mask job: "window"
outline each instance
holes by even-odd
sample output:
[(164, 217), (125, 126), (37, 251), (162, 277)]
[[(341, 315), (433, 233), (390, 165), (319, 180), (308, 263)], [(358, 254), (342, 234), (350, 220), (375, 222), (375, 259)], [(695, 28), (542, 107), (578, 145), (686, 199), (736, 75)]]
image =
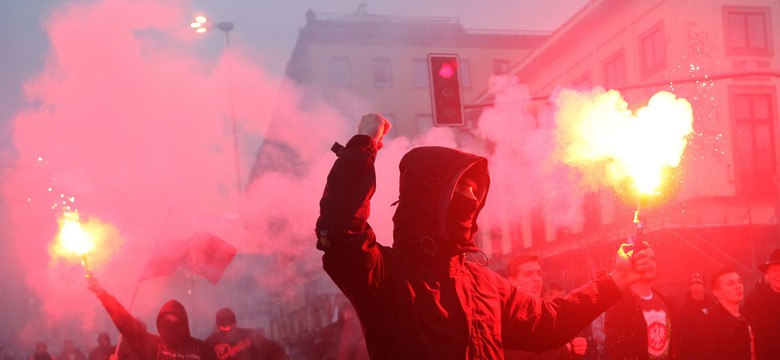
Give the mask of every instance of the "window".
[(666, 67), (666, 42), (663, 22), (659, 22), (639, 37), (639, 45), (641, 73), (644, 76), (650, 75)]
[(621, 49), (609, 57), (604, 62), (604, 83), (606, 87), (612, 87), (625, 84), (627, 80), (626, 75), (626, 68), (624, 51)]
[(470, 73), (470, 62), (467, 60), (460, 59), (459, 62), (460, 69), (459, 70), (460, 79), (462, 88), (471, 88)]
[(392, 72), (392, 68), (391, 59), (387, 58), (373, 58), (373, 76), (374, 86), (378, 88), (388, 88), (393, 86)]
[(496, 75), (503, 75), (508, 74), (510, 66), (510, 61), (508, 60), (494, 60), (493, 63), (493, 74)]
[(776, 164), (773, 127), (776, 108), (774, 110), (772, 105), (777, 103), (773, 93), (761, 92), (733, 93), (731, 101), (734, 128), (735, 172), (738, 190), (742, 194), (749, 197), (759, 197), (774, 196), (776, 192), (773, 180), (776, 174)]
[(332, 58), (330, 64), (331, 84), (335, 87), (347, 87), (351, 86), (351, 78), (349, 58)]
[(763, 7), (724, 7), (724, 21), (726, 48), (728, 53), (733, 54), (762, 54), (767, 55), (771, 54), (771, 40), (769, 8)]
[(413, 69), (412, 67), (413, 75), (413, 86), (416, 88), (424, 88), (429, 86), (429, 82), (428, 75), (429, 77), (428, 68), (428, 64), (427, 59), (413, 59)]

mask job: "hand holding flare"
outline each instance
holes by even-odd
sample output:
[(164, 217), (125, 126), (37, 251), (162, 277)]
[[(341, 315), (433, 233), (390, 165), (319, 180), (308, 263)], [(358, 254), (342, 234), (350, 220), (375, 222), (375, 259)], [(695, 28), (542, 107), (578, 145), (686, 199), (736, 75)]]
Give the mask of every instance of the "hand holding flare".
[(637, 232), (628, 239), (637, 252), (646, 247), (645, 226), (642, 211), (642, 203), (649, 196), (660, 192), (666, 171), (679, 165), (689, 137), (693, 132), (693, 112), (689, 102), (669, 92), (661, 91), (652, 96), (645, 105), (633, 112), (618, 91), (595, 89), (589, 93), (567, 90), (562, 91), (555, 101), (559, 108), (556, 117), (556, 138), (560, 160), (581, 170), (584, 180), (591, 189), (607, 185), (618, 191), (625, 190), (627, 182), (631, 185), (631, 192), (637, 195), (637, 207), (634, 217)]

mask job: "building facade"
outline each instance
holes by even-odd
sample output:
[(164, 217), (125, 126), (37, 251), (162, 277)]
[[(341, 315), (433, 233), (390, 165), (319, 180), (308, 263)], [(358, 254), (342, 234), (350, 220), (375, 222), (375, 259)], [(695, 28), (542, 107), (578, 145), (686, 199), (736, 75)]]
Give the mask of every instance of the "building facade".
[[(414, 137), (425, 133), (432, 123), (426, 56), (431, 53), (455, 53), (460, 55), (465, 104), (481, 104), (493, 101), (487, 90), (491, 75), (514, 75), (529, 89), (535, 108), (551, 107), (545, 100), (563, 87), (590, 91), (596, 87), (619, 90), (633, 111), (642, 106), (658, 91), (666, 90), (692, 103), (695, 129), (667, 191), (646, 203), (644, 233), (659, 255), (659, 283), (674, 287), (684, 286), (687, 272), (709, 273), (722, 266), (736, 267), (748, 284), (757, 279), (755, 264), (764, 261), (772, 248), (780, 246), (778, 230), (778, 169), (780, 165), (778, 95), (780, 84), (780, 5), (771, 0), (592, 0), (552, 34), (466, 30), (453, 18), (405, 17), (369, 14), (363, 6), (354, 14), (323, 14), (310, 11), (287, 66), (286, 76), (301, 86), (313, 90), (346, 116), (356, 117), (369, 110), (389, 116), (395, 125), (391, 136)], [(610, 269), (616, 247), (636, 230), (632, 215), (636, 204), (628, 203), (611, 189), (598, 189), (583, 195), (581, 202), (583, 217), (578, 225), (565, 229), (555, 227), (553, 206), (540, 206), (527, 214), (517, 216), (517, 225), (502, 229), (482, 229), (480, 246), (491, 256), (491, 266), (500, 271), (507, 258), (518, 251), (531, 251), (543, 256), (548, 280), (560, 279), (568, 289), (602, 269)], [(272, 314), (272, 332), (282, 332), (281, 337), (295, 337), (325, 325), (337, 301), (337, 290), (322, 283), (321, 278), (308, 285), (307, 305)], [(295, 328), (281, 326), (291, 317), (297, 319)], [(467, 126), (480, 115), (472, 112)], [(471, 132), (469, 126), (454, 131)]]
[(457, 18), (377, 15), (368, 13), (363, 4), (355, 14), (337, 14), (306, 12), (306, 25), (302, 28), (285, 71), (286, 77), (307, 88), (313, 89), (346, 116), (358, 116), (367, 111), (382, 113), (393, 121), (394, 127), (389, 136), (402, 136), (413, 138), (424, 133), (433, 126), (429, 89), (427, 55), (433, 53), (459, 54), (463, 101), (468, 104), (487, 86), (491, 74), (507, 74), (511, 63), (526, 56), (547, 38), (548, 33), (535, 31), (465, 30)]
[[(651, 202), (646, 213), (645, 232), (663, 257), (669, 272), (709, 271), (722, 266), (732, 266), (741, 272), (749, 283), (757, 276), (754, 264), (763, 261), (770, 249), (780, 246), (778, 236), (779, 140), (778, 90), (780, 86), (780, 3), (769, 0), (593, 0), (562, 26), (530, 56), (519, 60), (511, 70), (529, 89), (539, 107), (550, 106), (543, 100), (563, 87), (589, 91), (595, 87), (619, 90), (633, 111), (644, 105), (653, 94), (663, 89), (689, 101), (693, 107), (694, 130), (670, 188)], [(536, 252), (545, 254), (553, 264), (580, 256), (584, 273), (608, 266), (609, 259), (594, 255), (611, 248), (632, 233), (631, 204), (626, 204), (611, 189), (601, 189), (584, 195), (582, 225), (564, 236), (546, 220), (555, 215), (541, 210), (545, 230), (540, 241), (527, 233), (524, 239), (504, 237), (505, 241), (521, 241)], [(531, 224), (535, 219), (520, 219)]]

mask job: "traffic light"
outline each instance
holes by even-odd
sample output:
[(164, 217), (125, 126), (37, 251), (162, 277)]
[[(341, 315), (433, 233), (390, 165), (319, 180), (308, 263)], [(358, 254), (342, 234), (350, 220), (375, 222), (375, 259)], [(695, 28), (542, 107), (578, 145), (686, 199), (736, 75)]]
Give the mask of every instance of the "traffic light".
[(463, 114), (463, 107), (459, 69), (458, 55), (454, 54), (429, 54), (428, 59), (431, 99), (433, 114), (433, 120), (434, 126), (465, 126), (465, 120)]

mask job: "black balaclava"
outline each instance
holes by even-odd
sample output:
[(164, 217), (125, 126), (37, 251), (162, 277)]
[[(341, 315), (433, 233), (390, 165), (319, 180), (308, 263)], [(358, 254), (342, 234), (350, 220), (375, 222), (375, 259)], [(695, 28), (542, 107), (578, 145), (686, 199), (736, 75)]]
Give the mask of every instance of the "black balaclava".
[(480, 176), (474, 171), (467, 171), (458, 182), (455, 187), (447, 214), (446, 227), (447, 235), (450, 240), (457, 244), (467, 244), (473, 236), (473, 232), (476, 226), (474, 222), (476, 214), (482, 199), (482, 191), (477, 184), (481, 181), (475, 180)]
[(170, 348), (178, 347), (186, 343), (191, 338), (186, 310), (182, 304), (175, 300), (170, 300), (162, 306), (158, 314), (156, 322), (158, 331), (164, 345)]
[(487, 160), (483, 157), (444, 147), (420, 147), (411, 150), (403, 157), (399, 165), (400, 173), (399, 203), (394, 216), (394, 240), (393, 247), (402, 251), (410, 256), (428, 256), (447, 258), (467, 252), (479, 251), (472, 239), (478, 228), (476, 220), (485, 203), (485, 199), (489, 188), (489, 177), (487, 169)]

